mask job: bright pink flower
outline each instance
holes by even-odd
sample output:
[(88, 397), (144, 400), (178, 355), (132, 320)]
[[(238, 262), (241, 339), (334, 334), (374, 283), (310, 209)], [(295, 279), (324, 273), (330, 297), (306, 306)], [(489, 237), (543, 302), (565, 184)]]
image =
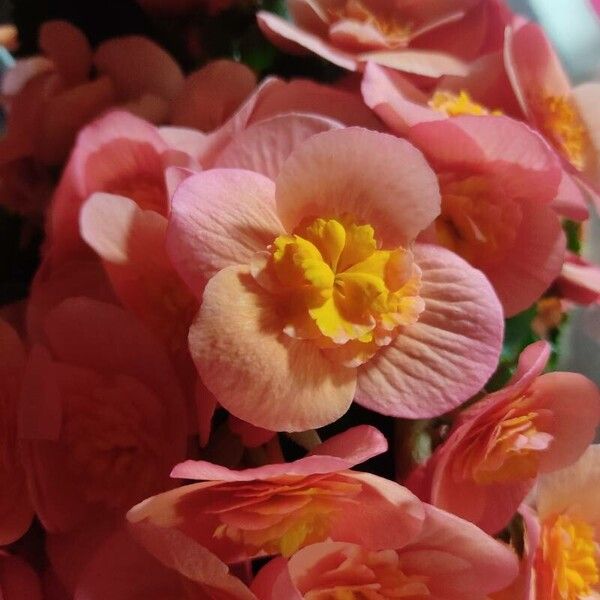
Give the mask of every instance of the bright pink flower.
[(527, 118), (557, 150), (571, 167), (572, 172), (581, 176), (598, 189), (600, 185), (600, 137), (598, 133), (600, 121), (600, 83), (587, 83), (573, 89), (550, 42), (539, 24), (527, 23), (508, 31), (505, 50), (506, 68), (516, 95)]
[(40, 582), (34, 570), (24, 561), (20, 558), (0, 551), (0, 597), (3, 600), (42, 600), (42, 590)]
[(358, 426), (328, 440), (313, 450), (310, 455), (290, 463), (272, 464), (257, 468), (235, 471), (203, 461), (188, 461), (174, 468), (172, 476), (188, 479), (206, 481), (190, 485), (150, 498), (129, 511), (128, 516), (134, 535), (140, 525), (153, 525), (163, 538), (162, 546), (168, 547), (172, 530), (178, 531), (193, 539), (227, 563), (239, 562), (256, 557), (274, 554), (291, 555), (299, 548), (328, 538), (361, 544), (375, 550), (389, 547), (390, 543), (408, 541), (420, 530), (424, 511), (415, 496), (397, 484), (373, 475), (349, 470), (353, 466), (385, 451), (387, 447), (385, 439), (378, 431), (368, 426)]
[(0, 430), (2, 434), (0, 444), (0, 545), (10, 544), (21, 537), (28, 529), (33, 516), (33, 511), (27, 490), (26, 482), (18, 440), (17, 430), (18, 424), (18, 408), (26, 357), (24, 346), (13, 328), (0, 318)]
[(83, 570), (75, 587), (74, 600), (131, 600), (136, 597), (148, 600), (164, 600), (170, 598), (181, 600), (256, 600), (255, 596), (242, 582), (229, 572), (227, 566), (196, 543), (177, 532), (172, 531), (168, 548), (163, 545), (150, 525), (138, 532), (144, 543), (163, 564), (159, 562), (125, 532), (121, 531), (115, 533), (100, 546)]
[(419, 152), (403, 140), (356, 127), (316, 134), (293, 151), (273, 181), (254, 172), (237, 169), (214, 169), (188, 178), (175, 192), (166, 248), (182, 278), (204, 302), (190, 332), (190, 349), (203, 382), (225, 408), (245, 421), (270, 430), (299, 431), (326, 425), (345, 413), (353, 399), (384, 414), (411, 417), (438, 415), (456, 406), (478, 391), (495, 367), (502, 335), (501, 309), (487, 279), (457, 256), (440, 247), (412, 244), (415, 237), (440, 213), (437, 179)]
[(350, 70), (360, 70), (368, 60), (403, 71), (435, 78), (445, 74), (463, 75), (467, 69), (465, 61), (501, 47), (503, 27), (509, 22), (510, 14), (501, 2), (490, 0), (463, 0), (457, 1), (423, 0), (418, 3), (407, 1), (389, 4), (375, 0), (317, 1), (298, 0), (287, 2), (293, 23), (288, 22), (278, 16), (261, 11), (258, 15), (259, 26), (271, 41), (284, 50), (297, 53), (310, 51), (343, 68)]
[(486, 397), (462, 413), (447, 439), (430, 460), (430, 501), (435, 505), (471, 521), (490, 533), (495, 533), (506, 525), (533, 486), (538, 474), (557, 470), (575, 462), (593, 438), (600, 419), (600, 394), (595, 384), (580, 374), (558, 372), (542, 374), (551, 349), (546, 342), (538, 342), (525, 349), (520, 358), (518, 369), (507, 387)]
[(138, 321), (118, 307), (83, 298), (74, 298), (65, 301), (46, 314), (43, 326), (45, 342), (32, 348), (26, 372), (20, 418), (26, 468), (35, 509), (46, 529), (51, 532), (67, 531), (81, 525), (95, 523), (107, 518), (120, 518), (124, 510), (147, 495), (173, 487), (168, 477), (170, 466), (185, 456), (187, 433), (184, 402), (164, 350)]
[(486, 535), (475, 526), (427, 505), (426, 518), (422, 530), (411, 539), (392, 548), (376, 551), (355, 544), (330, 541), (312, 545), (299, 551), (287, 561), (282, 558), (275, 559), (260, 571), (251, 588), (261, 600), (313, 600), (331, 598), (371, 598), (375, 600), (390, 598), (445, 600), (484, 600), (488, 594), (507, 585), (517, 575), (517, 563), (515, 554), (503, 544)]
[(557, 291), (561, 298), (579, 304), (586, 305), (600, 302), (600, 267), (570, 252), (567, 252), (560, 276), (555, 283)]
[(440, 215), (424, 239), (435, 242), (452, 250), (483, 271), (492, 284), (502, 303), (506, 315), (511, 316), (529, 307), (545, 291), (560, 272), (564, 259), (565, 239), (558, 216), (551, 204), (557, 195), (562, 176), (561, 168), (554, 154), (543, 140), (522, 123), (500, 116), (464, 116), (418, 124), (410, 129), (409, 138), (426, 156), (438, 175), (442, 199)]

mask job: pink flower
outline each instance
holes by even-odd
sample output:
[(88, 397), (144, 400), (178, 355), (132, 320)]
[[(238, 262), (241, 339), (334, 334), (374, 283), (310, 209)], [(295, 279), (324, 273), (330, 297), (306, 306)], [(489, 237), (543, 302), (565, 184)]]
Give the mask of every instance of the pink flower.
[(185, 283), (204, 301), (190, 332), (190, 349), (202, 380), (220, 403), (235, 416), (258, 426), (277, 431), (299, 431), (326, 425), (345, 413), (353, 398), (365, 406), (391, 416), (421, 417), (442, 414), (477, 392), (496, 366), (502, 334), (501, 310), (487, 279), (454, 254), (442, 248), (412, 244), (415, 237), (440, 213), (437, 179), (418, 151), (401, 139), (355, 127), (316, 134), (293, 151), (280, 170), (275, 182), (254, 172), (237, 169), (213, 169), (189, 178), (176, 190), (167, 236), (167, 251)]
[(527, 118), (557, 150), (571, 167), (571, 171), (597, 188), (600, 184), (600, 139), (597, 132), (600, 115), (600, 84), (588, 83), (572, 89), (570, 82), (555, 52), (541, 27), (533, 22), (508, 30), (505, 51), (507, 71), (516, 95)]
[(411, 539), (389, 549), (374, 551), (356, 544), (329, 541), (309, 546), (299, 551), (287, 561), (282, 558), (275, 559), (260, 571), (251, 588), (261, 600), (300, 600), (305, 599), (359, 597), (378, 599), (391, 598), (462, 600), (484, 600), (488, 594), (507, 585), (517, 575), (517, 561), (513, 552), (469, 523), (426, 505), (426, 519), (420, 532)]
[(206, 481), (185, 486), (148, 499), (129, 511), (128, 516), (134, 536), (140, 525), (153, 525), (163, 537), (162, 546), (168, 547), (170, 532), (176, 530), (196, 541), (225, 562), (232, 563), (272, 554), (289, 556), (301, 547), (330, 538), (336, 540), (358, 543), (375, 550), (385, 548), (394, 541), (407, 541), (419, 531), (423, 517), (423, 511), (419, 502), (412, 494), (397, 484), (373, 475), (348, 470), (353, 466), (385, 451), (387, 447), (385, 439), (378, 431), (368, 426), (358, 426), (328, 440), (313, 450), (310, 455), (296, 461), (237, 471), (202, 461), (188, 461), (175, 467), (172, 473), (174, 477)]
[(25, 561), (18, 557), (0, 551), (0, 597), (4, 600), (42, 600), (43, 597), (40, 582), (35, 572)]
[(454, 251), (485, 273), (500, 298), (506, 315), (511, 316), (529, 307), (550, 285), (560, 272), (564, 259), (565, 239), (558, 216), (551, 203), (557, 195), (562, 176), (560, 165), (543, 140), (524, 125), (506, 117), (494, 116), (465, 116), (417, 124), (410, 129), (409, 138), (424, 153), (437, 173), (442, 197), (441, 213), (425, 239), (433, 241)]
[(537, 341), (521, 354), (518, 369), (507, 387), (484, 398), (460, 416), (444, 444), (437, 449), (428, 466), (430, 481), (430, 500), (435, 505), (471, 521), (490, 533), (495, 533), (505, 526), (533, 486), (538, 474), (551, 472), (573, 463), (593, 439), (600, 420), (600, 394), (595, 384), (581, 375), (572, 373), (542, 373), (549, 355), (549, 344)]
[(600, 302), (600, 267), (570, 252), (567, 252), (561, 273), (555, 284), (559, 295), (566, 300), (579, 304), (586, 305)]
[(501, 2), (486, 0), (463, 0), (452, 2), (425, 0), (418, 3), (402, 1), (393, 5), (371, 0), (324, 1), (310, 2), (302, 0), (298, 2), (287, 2), (293, 24), (277, 16), (263, 11), (258, 13), (258, 24), (271, 41), (284, 50), (296, 53), (310, 51), (343, 68), (350, 70), (360, 70), (368, 60), (403, 71), (435, 78), (445, 74), (463, 75), (467, 69), (465, 61), (501, 47), (503, 27), (510, 21), (510, 13)]
[(33, 511), (29, 498), (19, 445), (17, 432), (18, 420), (18, 408), (26, 357), (25, 348), (14, 329), (6, 322), (0, 318), (0, 430), (2, 434), (0, 450), (0, 545), (10, 544), (20, 538), (28, 529), (33, 516)]
[(127, 508), (147, 495), (173, 487), (168, 477), (170, 466), (185, 456), (187, 433), (183, 399), (165, 353), (157, 342), (133, 317), (117, 307), (84, 298), (74, 298), (65, 301), (46, 314), (43, 327), (46, 342), (34, 345), (27, 365), (21, 415), (24, 458), (36, 513), (48, 532), (60, 532), (110, 519), (119, 519)]

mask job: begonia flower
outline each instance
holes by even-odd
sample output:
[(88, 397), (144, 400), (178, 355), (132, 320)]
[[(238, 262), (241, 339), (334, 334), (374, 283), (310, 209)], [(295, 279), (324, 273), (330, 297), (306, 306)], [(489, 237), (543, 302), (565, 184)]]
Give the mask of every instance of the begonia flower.
[(35, 511), (48, 532), (69, 531), (75, 527), (121, 516), (126, 509), (149, 494), (170, 488), (173, 484), (168, 476), (171, 466), (185, 455), (187, 436), (184, 401), (167, 356), (161, 346), (136, 319), (118, 307), (83, 298), (72, 298), (65, 301), (47, 313), (43, 325), (45, 340), (33, 346), (26, 369), (20, 416), (25, 465)]
[(289, 463), (274, 464), (237, 471), (202, 461), (187, 461), (175, 467), (172, 473), (174, 477), (203, 481), (149, 498), (129, 511), (128, 518), (134, 536), (139, 526), (155, 526), (157, 537), (162, 530), (162, 546), (168, 547), (170, 532), (175, 530), (194, 540), (228, 564), (257, 557), (275, 554), (291, 555), (301, 547), (330, 538), (336, 540), (358, 543), (374, 550), (386, 548), (392, 543), (406, 542), (416, 535), (422, 524), (423, 510), (418, 499), (404, 488), (388, 480), (370, 474), (349, 470), (354, 466), (386, 450), (387, 444), (384, 437), (371, 426), (358, 426), (334, 437), (314, 448), (308, 456)]
[(600, 184), (600, 140), (598, 136), (600, 117), (600, 83), (586, 83), (573, 88), (550, 42), (541, 27), (533, 22), (508, 29), (505, 50), (506, 68), (516, 95), (527, 118), (556, 149), (570, 166), (573, 173), (580, 176), (597, 189)]
[(184, 281), (203, 301), (189, 335), (190, 349), (200, 376), (219, 403), (237, 417), (263, 428), (281, 431), (300, 431), (328, 424), (346, 412), (353, 398), (365, 406), (388, 415), (418, 417), (438, 415), (461, 403), (478, 391), (496, 366), (502, 334), (501, 309), (488, 281), (459, 257), (443, 248), (412, 243), (418, 233), (429, 226), (439, 213), (440, 201), (436, 177), (419, 152), (406, 142), (385, 134), (354, 128), (317, 133), (293, 151), (280, 170), (275, 182), (254, 172), (237, 169), (213, 169), (186, 179), (175, 192), (167, 237), (167, 251)]
[(394, 598), (445, 600), (485, 600), (487, 594), (502, 588), (514, 579), (517, 573), (516, 555), (503, 544), (493, 539), (471, 524), (433, 507), (426, 506), (426, 518), (422, 530), (409, 541), (389, 549), (375, 551), (356, 544), (328, 541), (306, 547), (295, 554), (287, 561), (283, 558), (275, 559), (261, 570), (251, 587), (260, 600), (307, 600), (331, 598), (371, 598), (375, 600)]
[[(257, 14), (258, 22), (263, 32), (272, 42), (284, 50), (294, 52), (312, 52), (341, 67), (352, 71), (360, 70), (368, 60), (403, 71), (435, 78), (445, 74), (464, 74), (467, 69), (465, 61), (494, 50), (501, 43), (503, 27), (510, 21), (510, 14), (500, 2), (481, 0), (463, 0), (452, 2), (433, 0), (424, 0), (418, 3), (407, 1), (392, 3), (358, 0), (309, 2), (301, 0), (288, 2), (287, 7), (293, 22), (289, 22), (276, 15), (262, 11)], [(460, 45), (456, 40), (460, 31)]]
[(33, 511), (29, 497), (18, 439), (18, 410), (26, 359), (25, 347), (15, 330), (4, 320), (0, 318), (0, 430), (2, 434), (0, 441), (0, 545), (7, 545), (19, 539), (28, 529), (33, 517)]
[(483, 271), (492, 284), (502, 303), (506, 316), (511, 316), (529, 307), (550, 285), (560, 272), (563, 263), (566, 243), (559, 217), (552, 204), (557, 195), (562, 178), (562, 170), (554, 154), (542, 139), (522, 123), (500, 116), (464, 116), (418, 124), (410, 129), (409, 138), (425, 155), (437, 173), (442, 197), (441, 213), (425, 239), (449, 248)]
[(600, 266), (596, 265), (573, 253), (567, 252), (563, 266), (559, 277), (555, 283), (557, 291), (561, 298), (577, 304), (586, 305), (600, 302)]
[(495, 533), (506, 525), (534, 485), (537, 475), (563, 468), (577, 460), (593, 439), (600, 420), (600, 394), (596, 385), (581, 374), (560, 372), (542, 374), (550, 353), (550, 346), (545, 342), (537, 342), (524, 350), (520, 357), (517, 371), (507, 386), (479, 401), (461, 414), (445, 442), (436, 450), (428, 466), (430, 481), (428, 499), (435, 505), (473, 522), (489, 533)]

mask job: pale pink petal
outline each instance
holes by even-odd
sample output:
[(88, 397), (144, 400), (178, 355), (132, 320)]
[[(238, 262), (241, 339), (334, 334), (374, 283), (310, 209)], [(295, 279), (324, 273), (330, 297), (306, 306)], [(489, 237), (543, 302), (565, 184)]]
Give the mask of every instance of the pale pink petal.
[(408, 418), (419, 418), (436, 416), (454, 408), (479, 391), (496, 367), (502, 341), (503, 329), (502, 309), (494, 292), (486, 278), (460, 258), (447, 250), (432, 246), (416, 245), (415, 252), (416, 261), (423, 273), (420, 295), (425, 301), (425, 310), (416, 323), (403, 329), (391, 345), (383, 349), (359, 370), (356, 399), (360, 404), (384, 414)]
[(184, 82), (182, 71), (176, 62), (166, 51), (149, 39), (139, 36), (128, 36), (109, 40), (101, 44), (97, 49), (94, 55), (94, 65), (100, 73), (108, 75), (115, 85), (120, 95), (124, 98), (134, 98), (145, 93), (153, 93), (168, 100), (173, 100), (182, 89)]
[(167, 250), (174, 266), (188, 286), (199, 296), (208, 278), (227, 266), (238, 264), (248, 264), (255, 253), (266, 248), (283, 230), (275, 213), (274, 184), (270, 179), (256, 173), (234, 169), (216, 169), (201, 173), (187, 179), (179, 186), (173, 199), (172, 211), (167, 236)]
[(259, 288), (245, 268), (231, 267), (220, 272), (211, 279), (206, 287), (200, 312), (190, 331), (190, 350), (203, 381), (221, 404), (234, 415), (257, 426), (279, 431), (302, 431), (331, 423), (347, 411), (354, 395), (356, 380), (356, 371), (335, 365), (328, 361), (314, 344), (285, 336), (269, 297)]
[(426, 95), (415, 87), (399, 73), (370, 62), (366, 66), (361, 86), (362, 95), (367, 105), (372, 108), (394, 133), (404, 136), (410, 127), (419, 123), (444, 118), (443, 114), (428, 107)]
[(446, 53), (427, 50), (408, 49), (393, 51), (379, 51), (363, 53), (357, 56), (361, 63), (371, 62), (403, 72), (427, 77), (436, 78), (446, 75), (465, 76), (468, 72), (468, 64)]
[(0, 597), (4, 600), (43, 600), (41, 584), (37, 575), (33, 568), (25, 562), (22, 558), (1, 552), (0, 555)]
[(358, 128), (348, 128), (315, 135), (294, 152), (284, 164), (276, 181), (276, 197), (278, 214), (289, 232), (306, 217), (324, 215), (340, 216), (346, 213), (354, 216), (358, 222), (371, 224), (385, 247), (405, 246), (440, 213), (440, 201), (437, 179), (421, 154), (407, 142), (389, 135)]
[(305, 79), (296, 79), (288, 82), (284, 85), (272, 86), (262, 95), (252, 115), (252, 122), (287, 113), (308, 113), (330, 118), (350, 126), (355, 125), (377, 130), (382, 129), (382, 124), (363, 102), (358, 94)]
[(357, 62), (352, 55), (328, 43), (316, 35), (300, 28), (276, 15), (261, 10), (257, 15), (258, 24), (265, 36), (277, 46), (286, 51), (305, 49), (310, 51), (338, 66), (351, 71), (357, 70)]
[(359, 425), (347, 430), (340, 434), (331, 437), (313, 448), (309, 454), (316, 455), (336, 456), (345, 459), (349, 461), (349, 467), (359, 464), (379, 454), (386, 452), (388, 448), (387, 440), (378, 430), (371, 426), (367, 425)]
[(224, 123), (233, 113), (256, 86), (256, 74), (245, 65), (229, 60), (222, 59), (210, 62), (199, 70), (188, 75), (181, 91), (173, 102), (171, 123), (175, 125), (195, 128), (206, 132), (211, 131)]
[(585, 305), (600, 301), (600, 267), (581, 258), (573, 253), (567, 252), (560, 276), (556, 282), (560, 296), (568, 300)]
[(188, 155), (195, 164), (195, 170), (201, 170), (197, 160), (204, 150), (207, 143), (207, 135), (195, 130), (182, 127), (160, 127), (159, 133), (171, 148), (182, 152)]
[(39, 32), (38, 42), (41, 51), (53, 61), (67, 87), (87, 80), (92, 64), (92, 50), (86, 37), (80, 30), (67, 21), (55, 20), (43, 23)]
[(274, 117), (254, 123), (235, 137), (229, 145), (224, 148), (214, 163), (213, 168), (232, 168), (245, 169), (262, 174), (274, 180), (277, 176), (282, 165), (293, 150), (311, 136), (324, 131), (341, 128), (341, 124), (335, 121), (314, 115), (292, 114), (287, 114)]
[(551, 205), (559, 215), (575, 221), (586, 221), (589, 217), (589, 211), (584, 194), (573, 177), (563, 170), (562, 177), (556, 196)]
[(362, 22), (351, 19), (342, 19), (330, 25), (328, 33), (329, 40), (338, 48), (351, 52), (357, 52), (371, 50), (387, 49), (387, 41), (385, 35), (375, 26), (368, 22)]

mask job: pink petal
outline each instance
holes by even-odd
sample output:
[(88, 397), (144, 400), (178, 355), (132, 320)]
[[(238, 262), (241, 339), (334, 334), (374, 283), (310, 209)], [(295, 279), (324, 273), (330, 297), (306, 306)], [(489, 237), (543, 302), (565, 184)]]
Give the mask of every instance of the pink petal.
[(190, 177), (179, 186), (173, 199), (172, 213), (167, 234), (167, 250), (174, 266), (188, 286), (200, 297), (207, 280), (221, 269), (231, 265), (248, 264), (255, 253), (266, 248), (283, 230), (274, 210), (274, 186), (272, 181), (259, 174), (236, 169), (214, 169)]
[(286, 229), (290, 231), (308, 216), (351, 214), (360, 222), (371, 224), (383, 245), (388, 247), (405, 246), (439, 214), (440, 202), (437, 179), (419, 152), (408, 143), (392, 136), (357, 128), (348, 128), (315, 135), (293, 153), (282, 167), (276, 183), (277, 210)]
[(589, 211), (583, 192), (577, 184), (575, 179), (568, 174), (565, 170), (563, 170), (561, 182), (558, 189), (557, 194), (551, 205), (558, 214), (572, 220), (579, 221), (586, 221), (589, 217)]
[(308, 50), (336, 65), (351, 71), (357, 70), (357, 63), (354, 57), (350, 54), (338, 49), (316, 35), (300, 28), (276, 15), (260, 10), (257, 15), (257, 21), (261, 30), (270, 41), (285, 51), (304, 49)]
[(87, 80), (92, 64), (92, 50), (86, 37), (80, 30), (67, 21), (55, 20), (44, 22), (40, 28), (38, 41), (40, 50), (53, 61), (67, 87)]
[(591, 82), (577, 86), (573, 91), (573, 98), (578, 109), (581, 117), (586, 127), (586, 131), (590, 138), (591, 144), (593, 148), (593, 163), (590, 170), (593, 178), (593, 183), (597, 189), (600, 185), (600, 111), (599, 107), (600, 103), (600, 84)]
[(173, 100), (182, 89), (184, 82), (183, 74), (177, 63), (168, 53), (148, 38), (137, 36), (128, 36), (109, 40), (101, 44), (97, 49), (94, 55), (94, 65), (100, 73), (108, 75), (115, 85), (120, 95), (125, 99), (134, 98), (145, 93), (153, 93), (167, 100)]
[(232, 168), (245, 169), (262, 174), (274, 180), (277, 176), (282, 165), (293, 150), (311, 136), (324, 131), (340, 128), (341, 124), (330, 119), (309, 115), (302, 115), (288, 114), (274, 117), (254, 123), (235, 137), (229, 145), (225, 147), (214, 163), (213, 168)]
[(585, 305), (597, 302), (600, 298), (600, 267), (592, 263), (588, 262), (574, 254), (567, 252), (560, 276), (556, 283), (560, 296), (568, 300)]
[(257, 426), (278, 431), (302, 431), (331, 423), (347, 411), (355, 391), (355, 371), (334, 365), (326, 359), (315, 345), (307, 341), (295, 340), (284, 335), (270, 299), (256, 284), (245, 268), (231, 267), (218, 273), (208, 282), (199, 314), (190, 331), (190, 350), (199, 373), (208, 388), (222, 405), (234, 415)]
[(423, 273), (421, 295), (425, 301), (425, 309), (418, 322), (405, 328), (391, 345), (381, 349), (376, 356), (359, 369), (358, 387), (356, 397), (357, 402), (382, 414), (408, 418), (419, 418), (436, 416), (454, 408), (479, 391), (496, 367), (503, 337), (503, 323), (502, 310), (494, 292), (486, 278), (460, 258), (447, 250), (433, 246), (417, 245), (415, 249), (416, 261)]
[(303, 597), (295, 586), (291, 579), (287, 564), (287, 560), (282, 557), (278, 557), (273, 559), (259, 571), (252, 583), (251, 589), (257, 596), (261, 600), (278, 600), (284, 598), (287, 600), (303, 600)]
[(386, 69), (374, 63), (368, 62), (365, 70), (361, 87), (362, 94), (365, 101), (390, 128), (396, 135), (404, 135), (410, 127), (419, 123), (444, 118), (443, 114), (428, 107), (427, 103), (428, 99), (423, 93), (400, 74), (390, 69)]
[(437, 78), (446, 75), (465, 76), (468, 72), (468, 65), (461, 60), (445, 53), (426, 50), (407, 49), (394, 51), (378, 51), (363, 53), (357, 56), (361, 63), (371, 62), (407, 73), (433, 78)]
[(243, 64), (223, 59), (210, 62), (201, 69), (190, 74), (186, 79), (182, 90), (173, 102), (171, 123), (175, 125), (194, 128), (203, 131), (212, 131), (229, 118), (242, 102), (253, 90), (256, 86), (256, 76), (254, 72)]

